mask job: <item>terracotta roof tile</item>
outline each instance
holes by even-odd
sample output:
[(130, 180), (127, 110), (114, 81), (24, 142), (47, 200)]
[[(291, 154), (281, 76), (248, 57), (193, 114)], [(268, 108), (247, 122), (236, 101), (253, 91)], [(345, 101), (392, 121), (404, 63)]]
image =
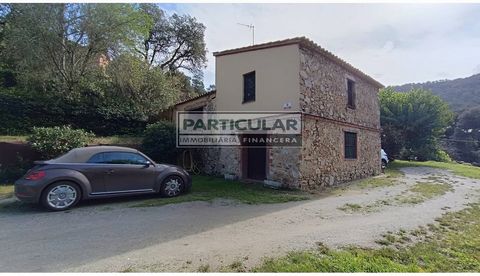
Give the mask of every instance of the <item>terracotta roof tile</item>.
[(212, 90), (196, 96), (190, 98), (177, 103), (173, 106), (175, 106), (192, 101), (206, 96), (215, 94), (216, 92), (216, 90)]
[(252, 51), (271, 48), (296, 44), (303, 46), (323, 55), (332, 61), (358, 75), (376, 86), (380, 88), (384, 87), (382, 84), (353, 66), (344, 60), (335, 55), (327, 50), (323, 48), (311, 40), (305, 37), (297, 37), (288, 39), (281, 40), (260, 44), (244, 47), (221, 51), (212, 53), (215, 57), (220, 56)]

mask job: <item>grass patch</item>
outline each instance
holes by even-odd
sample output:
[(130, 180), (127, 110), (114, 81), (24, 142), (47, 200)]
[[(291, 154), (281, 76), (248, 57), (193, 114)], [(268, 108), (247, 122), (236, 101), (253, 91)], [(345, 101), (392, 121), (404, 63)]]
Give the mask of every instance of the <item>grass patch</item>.
[(196, 270), (199, 272), (205, 272), (203, 273), (208, 272), (210, 271), (210, 266), (207, 264), (205, 265), (198, 266), (200, 267)]
[(362, 208), (362, 206), (358, 204), (347, 203), (342, 206), (337, 208), (338, 209), (347, 212), (356, 212), (361, 210)]
[(374, 241), (378, 244), (386, 246), (394, 245), (398, 246), (412, 241), (412, 238), (408, 235), (406, 231), (401, 229), (401, 230), (396, 233), (389, 232), (386, 234), (382, 235), (382, 239)]
[(449, 170), (453, 172), (453, 173), (457, 175), (476, 179), (480, 179), (480, 167), (476, 167), (471, 165), (466, 164), (450, 163), (443, 162), (427, 161), (424, 162), (412, 161), (396, 160), (389, 165), (389, 166), (396, 169), (404, 167), (428, 167)]
[(12, 185), (0, 185), (0, 199), (4, 199), (12, 197), (14, 192), (14, 186)]
[(395, 197), (396, 201), (402, 204), (418, 204), (423, 202), (426, 200), (443, 195), (448, 192), (453, 190), (452, 185), (447, 183), (418, 182), (413, 186), (405, 193), (399, 196)]
[(347, 203), (342, 206), (337, 208), (338, 209), (348, 213), (356, 213), (360, 212), (367, 213), (378, 211), (385, 206), (395, 205), (396, 206), (404, 204), (418, 204), (435, 197), (441, 196), (450, 191), (454, 191), (452, 185), (440, 179), (436, 178), (439, 182), (418, 182), (407, 190), (402, 192), (401, 194), (394, 197), (385, 198), (366, 205)]
[(418, 194), (426, 198), (431, 198), (443, 195), (447, 192), (452, 190), (452, 186), (450, 184), (444, 183), (419, 182), (412, 187), (411, 186), (410, 191)]
[(383, 174), (379, 176), (373, 177), (362, 180), (356, 185), (362, 189), (367, 188), (371, 188), (384, 187), (391, 186), (396, 184), (398, 180), (398, 178), (404, 175), (404, 173), (399, 170), (399, 167), (393, 166), (388, 166), (385, 170), (384, 174)]
[(236, 260), (229, 265), (220, 269), (220, 272), (224, 273), (225, 272), (246, 272), (246, 269), (242, 261)]
[(0, 142), (26, 142), (27, 136), (23, 136), (19, 135), (16, 136), (0, 135)]
[[(331, 250), (324, 247), (319, 250), (291, 252), (287, 256), (275, 259), (267, 259), (262, 265), (252, 270), (258, 272), (476, 272), (480, 271), (480, 214), (480, 204), (472, 204), (466, 209), (453, 213), (448, 213), (438, 220), (436, 225), (429, 226), (429, 234), (423, 227), (411, 233), (416, 237), (421, 236), (421, 241), (413, 244), (406, 244), (396, 248), (386, 246), (376, 249), (352, 247), (340, 250)], [(410, 239), (405, 231), (400, 231), (398, 235), (388, 234), (384, 236), (385, 244), (404, 243)]]
[(210, 201), (217, 198), (232, 199), (247, 204), (278, 203), (293, 201), (305, 200), (311, 197), (305, 193), (298, 191), (276, 190), (264, 187), (260, 184), (254, 183), (244, 183), (236, 181), (226, 181), (220, 178), (205, 176), (193, 176), (192, 190), (188, 193), (174, 198), (155, 198), (145, 200), (137, 204), (131, 205), (131, 207), (143, 207), (158, 206), (175, 203), (195, 201)]
[(343, 205), (343, 206), (336, 208), (338, 209), (348, 213), (356, 213), (361, 212), (368, 213), (377, 211), (382, 207), (391, 205), (390, 201), (386, 199), (381, 199), (383, 200), (378, 200), (372, 203), (367, 205), (354, 204), (348, 203)]
[(386, 257), (376, 255), (369, 251), (360, 249), (351, 249), (342, 251), (328, 251), (323, 253), (315, 251), (291, 252), (286, 257), (277, 259), (271, 259), (266, 261), (259, 267), (253, 270), (256, 272), (406, 272), (419, 271), (414, 265), (406, 265), (393, 261)]

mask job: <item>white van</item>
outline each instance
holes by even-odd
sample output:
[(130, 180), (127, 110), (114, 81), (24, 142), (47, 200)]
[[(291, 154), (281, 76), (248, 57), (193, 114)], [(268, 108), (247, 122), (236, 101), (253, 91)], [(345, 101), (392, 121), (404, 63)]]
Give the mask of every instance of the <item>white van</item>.
[(386, 153), (382, 148), (381, 150), (381, 163), (382, 169), (383, 171), (386, 167), (388, 163), (389, 162), (388, 157)]

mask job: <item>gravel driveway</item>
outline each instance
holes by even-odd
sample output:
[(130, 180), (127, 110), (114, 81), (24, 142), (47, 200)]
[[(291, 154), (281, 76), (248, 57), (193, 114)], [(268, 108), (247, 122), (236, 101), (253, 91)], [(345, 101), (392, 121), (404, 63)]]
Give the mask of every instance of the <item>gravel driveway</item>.
[[(408, 230), (430, 223), (447, 211), (463, 209), (467, 203), (477, 199), (480, 181), (454, 176), (447, 172), (434, 169), (417, 167), (402, 169), (405, 173), (401, 183), (394, 186), (369, 189), (351, 188), (313, 200), (280, 204), (245, 205), (219, 199), (213, 203), (196, 202), (145, 208), (128, 208), (125, 199), (108, 204), (101, 202), (87, 204), (68, 212), (46, 213), (38, 210), (0, 211), (0, 272), (31, 271), (193, 271), (207, 264), (214, 270), (238, 260), (248, 267), (258, 264), (265, 256), (278, 256), (290, 250), (312, 248), (317, 241), (335, 247), (353, 244), (363, 246), (376, 246), (375, 241), (386, 231)], [(414, 184), (429, 177), (440, 178), (450, 183), (454, 189), (441, 196), (433, 198), (419, 204), (385, 205), (372, 212), (360, 212), (350, 213), (337, 209), (347, 204), (369, 204), (401, 194)]]

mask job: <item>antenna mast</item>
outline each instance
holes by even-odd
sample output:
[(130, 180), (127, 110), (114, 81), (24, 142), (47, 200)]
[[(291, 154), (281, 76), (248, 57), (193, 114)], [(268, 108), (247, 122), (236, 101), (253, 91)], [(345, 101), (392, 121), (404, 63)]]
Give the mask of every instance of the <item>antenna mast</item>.
[(252, 32), (252, 45), (256, 44), (255, 43), (255, 28), (253, 24), (246, 24), (238, 23), (236, 24), (241, 25), (249, 28)]

